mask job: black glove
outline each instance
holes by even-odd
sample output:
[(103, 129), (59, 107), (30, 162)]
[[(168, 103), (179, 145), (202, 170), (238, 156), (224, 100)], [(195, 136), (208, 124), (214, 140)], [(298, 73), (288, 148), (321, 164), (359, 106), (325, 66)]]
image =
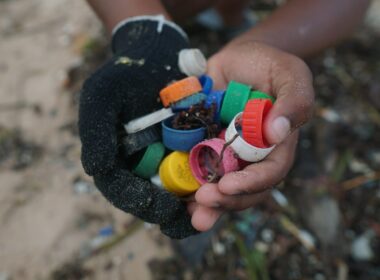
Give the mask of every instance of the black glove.
[(79, 130), (82, 143), (82, 162), (86, 173), (94, 177), (96, 186), (113, 205), (140, 218), (146, 222), (159, 224), (162, 232), (172, 238), (183, 238), (198, 233), (191, 225), (191, 220), (186, 208), (186, 204), (173, 195), (132, 174), (120, 151), (120, 141), (118, 134), (124, 123), (163, 108), (158, 98), (160, 90), (173, 80), (179, 80), (186, 76), (180, 72), (178, 65), (178, 55), (180, 51), (189, 47), (188, 40), (182, 30), (174, 24), (166, 21), (159, 17), (138, 17), (123, 23), (114, 34), (112, 44), (114, 56), (111, 60), (93, 74), (84, 84), (80, 99), (79, 120)]

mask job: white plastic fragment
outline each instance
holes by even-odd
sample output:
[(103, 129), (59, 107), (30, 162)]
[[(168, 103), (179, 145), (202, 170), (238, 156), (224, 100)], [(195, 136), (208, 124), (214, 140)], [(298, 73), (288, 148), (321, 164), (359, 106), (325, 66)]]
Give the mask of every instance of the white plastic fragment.
[(159, 175), (158, 174), (152, 177), (151, 178), (150, 180), (152, 184), (158, 187), (163, 188), (163, 185)]
[(316, 244), (316, 240), (315, 239), (308, 231), (304, 230), (300, 229), (302, 230), (299, 230), (299, 238), (302, 243), (306, 248), (310, 250), (310, 251), (315, 249)]
[(273, 189), (271, 193), (274, 200), (282, 207), (287, 207), (289, 204), (288, 200), (283, 193), (276, 189)]
[(178, 65), (181, 72), (189, 76), (197, 76), (197, 77), (201, 76), (206, 73), (207, 69), (207, 61), (205, 57), (202, 52), (198, 49), (185, 49), (180, 51), (178, 60)]
[(341, 120), (341, 116), (334, 110), (329, 108), (325, 108), (320, 111), (320, 116), (327, 121), (331, 123), (339, 123)]
[(373, 259), (374, 257), (374, 253), (371, 247), (371, 240), (374, 236), (375, 235), (373, 231), (369, 230), (364, 233), (354, 240), (351, 246), (351, 254), (353, 258), (359, 261), (369, 261)]
[(214, 251), (216, 255), (221, 256), (225, 254), (226, 250), (226, 248), (224, 244), (220, 242), (213, 242), (213, 251)]
[(125, 129), (128, 134), (130, 134), (138, 132), (156, 124), (174, 115), (174, 114), (171, 108), (164, 108), (160, 110), (159, 110), (147, 115), (131, 121), (125, 125), (124, 126)]
[(274, 232), (270, 229), (263, 229), (261, 233), (261, 238), (262, 238), (264, 242), (269, 243), (273, 242), (274, 238)]

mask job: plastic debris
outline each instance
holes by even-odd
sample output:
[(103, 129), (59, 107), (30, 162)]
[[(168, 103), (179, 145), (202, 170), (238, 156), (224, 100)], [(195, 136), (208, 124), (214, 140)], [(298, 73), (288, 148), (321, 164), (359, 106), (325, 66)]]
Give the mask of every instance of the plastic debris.
[(288, 200), (283, 193), (276, 189), (273, 189), (271, 193), (274, 199), (280, 206), (285, 208), (288, 207), (289, 204)]
[(359, 261), (369, 261), (373, 259), (374, 257), (374, 253), (371, 247), (371, 241), (372, 239), (375, 235), (374, 231), (370, 230), (368, 230), (354, 240), (351, 246), (351, 254), (353, 258)]
[(96, 190), (95, 186), (92, 184), (86, 181), (81, 180), (77, 180), (73, 185), (75, 193), (80, 194), (87, 194), (94, 193)]
[(113, 226), (109, 226), (105, 227), (99, 230), (98, 235), (104, 237), (108, 237), (113, 235), (114, 234), (114, 230)]

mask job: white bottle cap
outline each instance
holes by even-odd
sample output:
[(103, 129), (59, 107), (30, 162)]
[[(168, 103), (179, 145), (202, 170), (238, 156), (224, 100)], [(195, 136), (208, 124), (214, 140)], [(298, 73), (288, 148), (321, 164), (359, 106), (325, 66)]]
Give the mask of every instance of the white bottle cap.
[(166, 108), (159, 110), (150, 114), (131, 121), (127, 123), (124, 127), (127, 133), (130, 134), (143, 130), (146, 128), (156, 124), (174, 115), (174, 114), (171, 108)]
[[(249, 144), (240, 136), (239, 136), (232, 142), (231, 146), (237, 155), (242, 159), (249, 162), (257, 162), (262, 160), (273, 150), (275, 146), (267, 148), (258, 148)], [(235, 125), (241, 123), (242, 113), (238, 113), (231, 122), (228, 127), (226, 131), (225, 137), (226, 143), (232, 140), (238, 132)]]
[(188, 76), (197, 76), (197, 77), (201, 76), (205, 74), (207, 70), (207, 61), (202, 52), (198, 49), (185, 49), (180, 51), (178, 64), (180, 69), (182, 73), (186, 74)]

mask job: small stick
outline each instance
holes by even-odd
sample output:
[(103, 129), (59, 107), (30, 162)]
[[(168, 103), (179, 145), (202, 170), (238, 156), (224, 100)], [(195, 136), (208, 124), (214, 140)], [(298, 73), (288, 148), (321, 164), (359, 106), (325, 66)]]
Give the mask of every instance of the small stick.
[(219, 167), (222, 162), (224, 155), (225, 151), (229, 145), (230, 146), (239, 136), (238, 132), (233, 138), (224, 144), (222, 149), (221, 154), (216, 165), (216, 170), (208, 180), (209, 183), (215, 183), (218, 181), (218, 177), (220, 177), (217, 173), (217, 172), (219, 169)]
[(346, 191), (353, 189), (362, 185), (369, 182), (373, 181), (380, 180), (380, 171), (379, 171), (357, 177), (345, 181), (340, 184), (342, 188)]

